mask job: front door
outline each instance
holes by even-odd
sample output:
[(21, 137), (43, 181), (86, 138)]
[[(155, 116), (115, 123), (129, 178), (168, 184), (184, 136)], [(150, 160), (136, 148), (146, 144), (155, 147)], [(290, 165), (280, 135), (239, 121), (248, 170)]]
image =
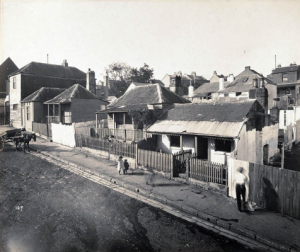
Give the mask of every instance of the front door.
[(203, 159), (207, 160), (208, 158), (208, 138), (200, 137), (199, 135), (198, 140), (198, 144), (197, 149), (198, 151), (197, 156), (199, 159)]

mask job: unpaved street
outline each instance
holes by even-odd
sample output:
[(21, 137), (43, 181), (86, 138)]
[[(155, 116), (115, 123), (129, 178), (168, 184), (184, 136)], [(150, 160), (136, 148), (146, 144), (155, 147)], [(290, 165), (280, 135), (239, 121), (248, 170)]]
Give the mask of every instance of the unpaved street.
[(49, 251), (57, 252), (64, 251), (70, 252), (83, 251), (229, 251), (246, 251), (246, 249), (227, 240), (215, 237), (193, 225), (154, 208), (136, 200), (67, 171), (58, 166), (31, 154), (16, 151), (8, 145), (6, 150), (0, 153), (1, 174), (0, 172), (1, 185), (0, 192), (1, 236), (0, 251), (40, 252)]

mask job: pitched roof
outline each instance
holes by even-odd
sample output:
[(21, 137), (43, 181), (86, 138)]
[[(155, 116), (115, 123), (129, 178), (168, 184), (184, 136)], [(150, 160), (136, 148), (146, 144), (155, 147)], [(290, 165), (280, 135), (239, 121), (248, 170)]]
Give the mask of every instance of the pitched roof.
[(47, 87), (43, 87), (41, 88), (25, 98), (20, 102), (44, 102), (54, 98), (56, 96), (66, 90), (67, 89), (61, 88), (55, 88)]
[(96, 95), (90, 92), (90, 91), (78, 84), (75, 84), (69, 88), (52, 99), (45, 102), (45, 104), (49, 104), (66, 103), (70, 103), (72, 99), (99, 99)]
[(219, 90), (219, 82), (205, 83), (194, 91), (194, 95), (195, 97), (199, 97), (204, 96), (209, 93), (216, 93), (216, 92), (220, 93), (241, 92), (246, 92), (253, 88), (253, 79), (255, 79), (264, 78), (266, 85), (270, 84), (272, 85), (276, 85), (270, 79), (266, 78), (262, 75), (257, 72), (256, 71), (249, 68), (246, 68), (245, 70), (235, 77), (235, 79), (232, 83), (225, 81), (224, 83), (224, 87), (226, 87), (222, 90)]
[(241, 129), (248, 114), (256, 101), (250, 101), (246, 102), (219, 103), (213, 104), (214, 103), (195, 104), (176, 104), (166, 112), (151, 126), (147, 130), (148, 133), (173, 134), (186, 134), (201, 135), (233, 138), (238, 136)]
[(220, 93), (240, 92), (246, 92), (253, 88), (253, 80), (255, 79), (264, 78), (265, 84), (268, 85), (268, 84), (275, 85), (272, 81), (257, 72), (256, 71), (249, 68), (246, 68), (245, 70), (235, 77), (235, 79), (232, 83), (228, 83), (223, 90), (217, 91)]
[(272, 70), (273, 75), (275, 73), (282, 73), (289, 72), (298, 71), (300, 69), (300, 65), (298, 65), (292, 64), (291, 66), (283, 67), (278, 67), (274, 70)]
[(171, 109), (166, 112), (159, 120), (184, 121), (210, 121), (212, 120), (222, 122), (226, 121), (227, 122), (234, 122), (243, 121), (249, 111), (253, 105), (255, 101), (247, 101), (243, 102), (237, 102), (215, 103), (200, 103), (178, 104), (174, 104)]
[(166, 104), (181, 103), (185, 103), (189, 102), (189, 101), (179, 96), (173, 92), (163, 87), (158, 84), (149, 84), (147, 85), (137, 86), (137, 87), (127, 92), (122, 96), (109, 105), (111, 107), (117, 107), (130, 105), (153, 104), (160, 104), (164, 103)]
[(47, 76), (64, 78), (71, 79), (86, 79), (86, 74), (82, 71), (78, 69), (75, 67), (67, 67), (60, 65), (49, 64), (36, 62), (31, 62), (20, 69), (10, 74), (10, 76), (12, 76), (20, 73), (25, 74), (36, 75)]
[[(209, 83), (205, 83), (198, 88), (194, 91), (194, 96), (197, 97), (205, 96), (209, 93), (214, 93), (218, 91), (219, 89), (219, 82), (207, 82)], [(224, 86), (226, 87), (229, 83), (230, 82), (224, 82)]]
[(18, 68), (12, 60), (8, 57), (0, 66), (0, 92), (6, 92), (6, 80), (8, 80), (8, 75), (15, 71), (19, 69)]

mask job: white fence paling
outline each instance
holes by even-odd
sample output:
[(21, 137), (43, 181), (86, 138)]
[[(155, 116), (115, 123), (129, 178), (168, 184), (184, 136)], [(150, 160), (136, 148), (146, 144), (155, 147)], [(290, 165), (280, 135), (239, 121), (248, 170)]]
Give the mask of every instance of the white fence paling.
[(192, 178), (200, 181), (211, 182), (221, 184), (227, 184), (227, 175), (226, 177), (227, 171), (227, 167), (221, 164), (200, 160), (194, 158), (190, 160), (190, 178)]

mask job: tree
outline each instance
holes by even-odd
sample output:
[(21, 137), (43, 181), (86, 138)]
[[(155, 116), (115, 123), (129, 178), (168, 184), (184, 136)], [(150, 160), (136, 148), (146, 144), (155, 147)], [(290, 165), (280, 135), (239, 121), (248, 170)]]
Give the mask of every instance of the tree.
[(128, 111), (128, 115), (133, 119), (134, 123), (136, 129), (143, 129), (144, 125), (146, 126), (151, 124), (152, 122), (153, 124), (153, 111), (146, 108), (144, 109), (132, 109)]
[(154, 70), (149, 68), (149, 64), (148, 66), (145, 62), (144, 64), (145, 65), (138, 70), (137, 68), (132, 68), (131, 73), (131, 81), (136, 82), (145, 83), (149, 83), (151, 78), (153, 77), (153, 74)]
[(107, 76), (108, 74), (109, 79), (123, 81), (127, 82), (130, 81), (131, 76), (131, 72), (132, 68), (128, 65), (126, 63), (120, 62), (115, 62), (111, 64), (105, 69)]

